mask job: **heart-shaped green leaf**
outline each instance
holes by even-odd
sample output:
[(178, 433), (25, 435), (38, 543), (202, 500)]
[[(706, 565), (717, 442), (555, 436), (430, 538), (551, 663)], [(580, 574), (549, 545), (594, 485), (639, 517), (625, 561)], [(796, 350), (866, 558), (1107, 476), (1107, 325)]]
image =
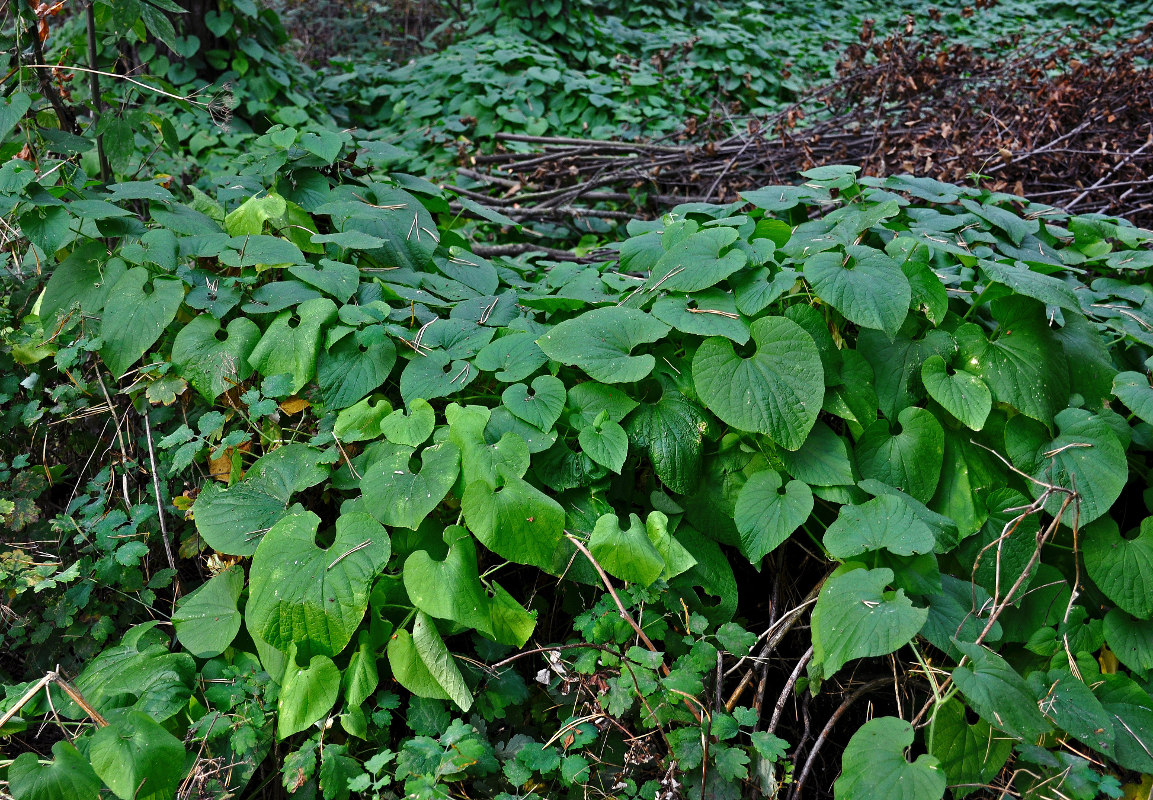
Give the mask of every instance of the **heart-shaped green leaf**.
[(814, 506), (812, 491), (806, 483), (792, 479), (786, 486), (779, 473), (773, 470), (764, 470), (751, 476), (741, 489), (736, 502), (734, 519), (741, 538), (741, 551), (755, 564), (759, 564), (763, 557), (784, 542), (811, 514)]
[(1141, 521), (1139, 534), (1134, 537), (1122, 537), (1116, 522), (1109, 516), (1096, 521), (1082, 531), (1082, 544), (1086, 570), (1092, 579), (1107, 597), (1127, 612), (1142, 620), (1153, 616), (1153, 516)]
[(61, 740), (52, 745), (53, 761), (49, 764), (41, 766), (36, 753), (26, 752), (19, 755), (9, 766), (7, 775), (10, 792), (15, 800), (99, 800), (101, 782), (86, 758), (69, 742)]
[(982, 718), (996, 723), (997, 727), (1011, 736), (1031, 741), (1049, 730), (1050, 726), (1039, 710), (1037, 702), (1025, 681), (1001, 656), (980, 645), (957, 641), (954, 645), (970, 660), (968, 664), (955, 668), (952, 674), (954, 681), (969, 704)]
[(830, 678), (847, 662), (854, 659), (888, 654), (908, 643), (922, 627), (927, 617), (927, 610), (914, 607), (903, 591), (887, 592), (886, 588), (894, 579), (894, 571), (884, 568), (871, 570), (848, 567), (842, 567), (833, 573), (821, 588), (812, 616), (813, 661), (810, 669), (818, 676)]
[(515, 384), (506, 388), (502, 395), (502, 402), (511, 414), (543, 431), (549, 431), (558, 419), (564, 407), (566, 395), (565, 385), (561, 380), (550, 375), (540, 375), (532, 381), (532, 396), (529, 395), (529, 389), (522, 383)]
[(915, 736), (913, 726), (907, 721), (893, 717), (880, 717), (868, 721), (852, 735), (844, 752), (841, 775), (833, 785), (836, 800), (939, 800), (944, 796), (947, 780), (937, 758), (929, 755), (920, 755), (912, 764), (907, 761), (905, 752), (913, 743)]
[(517, 563), (533, 565), (553, 574), (563, 571), (565, 558), (561, 546), (564, 536), (565, 512), (557, 502), (520, 478), (505, 476), (503, 484), (495, 488), (482, 479), (468, 485), (462, 498), (461, 509), (468, 527), (483, 545), (501, 557)]
[(646, 291), (654, 291), (659, 288), (666, 291), (692, 293), (713, 286), (745, 266), (747, 259), (745, 252), (736, 247), (722, 256), (721, 251), (736, 241), (739, 234), (735, 229), (727, 227), (714, 227), (695, 232), (675, 244), (657, 261), (645, 286)]
[(379, 438), (383, 420), (392, 412), (392, 407), (388, 400), (377, 395), (372, 397), (366, 397), (355, 404), (340, 411), (337, 415), (333, 430), (333, 436), (341, 443), (353, 443)]
[(441, 350), (432, 350), (417, 356), (408, 362), (401, 375), (400, 386), (401, 396), (407, 406), (411, 406), (416, 399), (433, 399), (454, 394), (462, 390), (480, 376), (480, 371), (469, 362), (464, 360), (453, 360), (448, 352)]
[(818, 253), (805, 260), (803, 274), (817, 295), (836, 309), (847, 319), (863, 327), (882, 330), (891, 338), (896, 335), (908, 313), (911, 297), (910, 284), (899, 264), (880, 250), (858, 245), (847, 245), (845, 255), (836, 250)]
[(700, 479), (704, 438), (709, 426), (708, 417), (699, 407), (684, 395), (671, 389), (666, 389), (658, 402), (641, 404), (627, 420), (626, 431), (632, 444), (646, 453), (658, 477), (670, 491), (680, 494), (687, 494), (694, 490)]
[(218, 396), (249, 377), (254, 371), (248, 360), (261, 336), (258, 326), (246, 317), (239, 317), (229, 322), (226, 328), (222, 329), (218, 320), (209, 315), (203, 314), (194, 318), (180, 330), (173, 343), (171, 359), (178, 373), (210, 403)]
[(648, 587), (661, 575), (665, 568), (664, 559), (650, 540), (645, 525), (636, 514), (630, 514), (628, 528), (621, 530), (616, 513), (602, 515), (597, 521), (588, 543), (588, 549), (606, 571), (622, 580)]
[(185, 751), (181, 742), (145, 713), (138, 711), (124, 711), (109, 717), (108, 725), (97, 730), (90, 741), (88, 754), (94, 771), (113, 793), (122, 800), (165, 800), (172, 797), (185, 774)]
[(1115, 376), (1112, 389), (1113, 394), (1124, 403), (1127, 408), (1140, 419), (1153, 425), (1153, 388), (1150, 384), (1148, 376), (1142, 373), (1129, 371), (1120, 373)]
[(362, 512), (344, 514), (337, 518), (335, 539), (328, 549), (317, 547), (316, 536), (321, 519), (310, 511), (285, 517), (268, 532), (253, 556), (249, 599), (245, 611), (245, 622), (251, 632), (273, 647), (285, 652), (295, 643), (302, 653), (336, 655), (347, 645), (366, 612), (371, 581), (383, 568), (392, 550), (386, 531), (372, 517)]
[(426, 551), (420, 550), (413, 553), (406, 559), (402, 573), (405, 589), (413, 605), (431, 617), (453, 621), (491, 636), (493, 632), (489, 599), (480, 582), (475, 549), (472, 538), (465, 529), (457, 526), (451, 526), (445, 530), (445, 540), (451, 545), (443, 561), (433, 560)]
[(732, 341), (718, 337), (711, 338), (702, 343), (694, 356), (692, 370), (694, 384), (701, 401), (724, 422), (740, 430), (764, 433), (788, 450), (796, 450), (803, 444), (819, 413), (824, 395), (823, 369), (816, 346), (807, 332), (796, 323), (782, 317), (767, 317), (756, 320), (750, 328), (757, 350), (751, 358), (745, 359), (734, 353)]
[(146, 268), (134, 267), (123, 274), (109, 292), (103, 311), (100, 331), (104, 344), (100, 353), (115, 377), (120, 377), (154, 344), (175, 316), (184, 297), (184, 286), (181, 280), (168, 277), (152, 277)]
[(837, 518), (826, 530), (823, 541), (830, 554), (835, 558), (845, 560), (871, 551), (884, 550), (903, 556), (932, 552), (936, 541), (932, 531), (914, 513), (909, 503), (894, 495), (882, 495), (859, 505), (843, 505)]
[(427, 401), (418, 398), (410, 405), (407, 413), (402, 409), (395, 410), (380, 422), (380, 431), (391, 443), (411, 447), (417, 447), (424, 443), (432, 434), (435, 426), (435, 411)]
[(1145, 673), (1153, 669), (1153, 620), (1135, 618), (1119, 608), (1113, 608), (1105, 616), (1103, 626), (1104, 635), (1110, 649), (1125, 666), (1137, 673)]
[[(931, 738), (931, 755), (938, 758), (956, 797), (963, 797), (976, 790), (976, 785), (990, 783), (1000, 771), (1012, 753), (1012, 742), (998, 735), (989, 722), (979, 718), (971, 725), (966, 718), (966, 708), (958, 698), (954, 697), (936, 707), (933, 713), (933, 734)], [(957, 784), (972, 784), (973, 788), (957, 786)]]
[(321, 328), (336, 318), (336, 305), (329, 298), (315, 298), (304, 302), (295, 308), (282, 311), (269, 326), (249, 357), (249, 363), (262, 375), (267, 377), (286, 373), (292, 375), (291, 394), (298, 393), (315, 373), (320, 343)]
[(240, 628), (242, 618), (237, 605), (244, 583), (244, 570), (237, 565), (216, 575), (179, 601), (172, 617), (177, 638), (186, 649), (199, 659), (219, 655), (231, 644)]
[(282, 739), (304, 730), (321, 719), (332, 709), (338, 697), (341, 683), (341, 672), (327, 655), (314, 655), (306, 668), (296, 664), (296, 649), (294, 645), (289, 651), (290, 660), (282, 681), (277, 706), (277, 738)]
[(496, 379), (505, 382), (514, 382), (523, 380), (531, 375), (547, 362), (548, 358), (537, 344), (535, 335), (525, 332), (514, 332), (496, 339), (486, 346), (478, 353), (474, 363), (477, 368), (489, 372), (494, 372)]
[(497, 442), (491, 444), (487, 434), (492, 412), (481, 406), (460, 406), (451, 403), (444, 411), (449, 424), (449, 441), (461, 449), (462, 485), (466, 487), (478, 480), (495, 487), (503, 475), (519, 478), (524, 476), (530, 464), (531, 454), (527, 444), (519, 434), (511, 432), (504, 433)]
[(652, 308), (652, 315), (680, 332), (702, 336), (722, 336), (741, 344), (747, 342), (750, 336), (748, 324), (741, 319), (732, 294), (714, 288), (690, 296), (671, 295), (658, 300)]
[(426, 448), (421, 452), (421, 467), (419, 472), (410, 472), (410, 462), (415, 450), (398, 446), (387, 456), (370, 467), (361, 479), (361, 488), (367, 507), (376, 518), (386, 525), (415, 529), (441, 502), (455, 483), (460, 469), (460, 450), (450, 442), (442, 442)]
[(634, 356), (629, 354), (638, 345), (656, 342), (669, 332), (670, 326), (649, 315), (632, 308), (614, 306), (588, 311), (573, 319), (561, 323), (536, 341), (539, 346), (549, 358), (560, 363), (581, 368), (592, 378), (603, 383), (621, 383), (641, 380), (651, 372), (655, 364), (655, 357), (649, 354)]
[(981, 379), (971, 373), (961, 370), (950, 373), (945, 361), (940, 355), (934, 355), (925, 361), (921, 368), (921, 378), (928, 394), (947, 411), (972, 430), (981, 430), (991, 409), (992, 399), (989, 389)]
[(864, 431), (856, 447), (857, 463), (862, 477), (874, 479), (896, 488), (925, 503), (931, 499), (939, 482), (944, 456), (944, 431), (934, 415), (925, 409), (910, 407), (900, 412), (898, 419), (901, 430), (893, 435), (886, 420), (877, 420)]
[(395, 346), (383, 326), (374, 325), (342, 338), (326, 350), (321, 350), (316, 363), (316, 377), (324, 403), (332, 409), (341, 409), (352, 405), (382, 385), (388, 377), (396, 361)]
[(1039, 703), (1041, 713), (1056, 726), (1093, 749), (1108, 756), (1113, 756), (1115, 735), (1111, 717), (1083, 680), (1073, 675), (1068, 668), (1058, 668), (1045, 673), (1042, 669), (1031, 673), (1027, 681)]
[(598, 424), (587, 425), (578, 432), (578, 441), (583, 452), (595, 462), (616, 473), (620, 473), (628, 453), (628, 437), (625, 431), (618, 423), (606, 418)]

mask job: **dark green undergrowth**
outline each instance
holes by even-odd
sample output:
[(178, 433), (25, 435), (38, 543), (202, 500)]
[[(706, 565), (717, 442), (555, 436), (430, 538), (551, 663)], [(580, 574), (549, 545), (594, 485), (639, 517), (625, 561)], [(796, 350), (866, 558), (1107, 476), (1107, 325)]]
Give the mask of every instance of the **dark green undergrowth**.
[[(852, 166), (825, 166), (727, 205), (691, 204), (602, 234), (617, 258), (596, 263), (481, 257), (473, 249), (519, 235), (497, 216), (414, 174), (440, 157), (395, 137), (406, 123), (448, 125), (461, 108), (422, 117), (412, 109), (480, 94), (420, 71), (533, 51), (547, 68), (606, 72), (593, 45), (667, 23), (739, 38), (768, 10), (749, 7), (718, 28), (713, 5), (673, 4), (664, 16), (625, 4), (479, 8), (473, 37), (415, 63), (372, 123), (333, 100), (331, 78), (290, 61), (276, 16), (241, 2), (205, 18), (216, 40), (192, 40), (155, 5), (96, 5), (97, 70), (147, 60), (153, 77), (97, 77), (98, 102), (85, 96), (88, 76), (38, 69), (32, 11), (19, 6), (0, 104), (0, 201), (4, 290), (0, 304), (0, 788), (18, 800), (202, 797), (384, 798), (663, 797), (1115, 797), (1153, 772), (1153, 531), (1148, 473), (1153, 437), (1151, 234), (1112, 217), (1070, 214), (1020, 198), (911, 176), (861, 178)], [(574, 119), (613, 127), (679, 117), (707, 81), (739, 94), (717, 63), (663, 69), (655, 89), (628, 78), (635, 105), (583, 86)], [(86, 20), (44, 17), (52, 35), (83, 50)], [(1029, 21), (1033, 12), (1006, 3), (972, 16), (940, 17), (958, 31), (991, 12)], [(393, 92), (387, 80), (355, 70), (345, 84)], [(1047, 7), (1048, 20), (1102, 4)], [(515, 114), (491, 129), (535, 131)], [(794, 74), (820, 75), (817, 56)]]

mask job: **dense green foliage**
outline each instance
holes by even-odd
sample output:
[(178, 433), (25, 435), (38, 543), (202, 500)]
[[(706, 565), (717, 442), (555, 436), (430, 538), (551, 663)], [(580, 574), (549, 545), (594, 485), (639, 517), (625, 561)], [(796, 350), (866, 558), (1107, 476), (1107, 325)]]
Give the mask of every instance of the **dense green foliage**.
[[(604, 236), (620, 258), (593, 264), (476, 256), (472, 247), (506, 221), (474, 204), (464, 220), (451, 191), (409, 173), (441, 164), (427, 126), (449, 138), (497, 131), (660, 133), (719, 99), (753, 111), (789, 100), (803, 85), (764, 67), (793, 50), (760, 34), (771, 10), (673, 2), (664, 14), (576, 2), (480, 5), (471, 38), (387, 74), (348, 63), (318, 77), (278, 51), (285, 38), (274, 15), (241, 1), (205, 18), (215, 41), (195, 41), (168, 22), (169, 2), (97, 4), (98, 52), (133, 54), (163, 80), (100, 77), (101, 102), (62, 117), (31, 64), (32, 11), (22, 7), (0, 110), (0, 201), (6, 274), (0, 316), (0, 597), (4, 739), (0, 776), (15, 799), (256, 795), (274, 779), (293, 797), (774, 796), (814, 782), (815, 759), (796, 755), (805, 731), (780, 717), (789, 701), (880, 684), (874, 715), (840, 718), (837, 798), (962, 796), (999, 778), (1023, 796), (1119, 796), (1121, 783), (1152, 771), (1153, 506), (1147, 491), (1153, 424), (1152, 232), (987, 191), (912, 177), (861, 178), (853, 167), (822, 167), (728, 205), (686, 205)], [(806, 81), (828, 75), (833, 53), (803, 48), (791, 68)], [(771, 655), (787, 664), (766, 696), (744, 677)], [(41, 720), (59, 725), (50, 756), (30, 745)], [(661, 56), (706, 23), (716, 39)], [(58, 31), (82, 51), (86, 21), (75, 17)], [(607, 58), (611, 42), (636, 44), (637, 63)], [(739, 58), (755, 60), (758, 85), (739, 78)], [(816, 38), (820, 19), (803, 18), (792, 35)], [(849, 6), (842, 35), (855, 39), (858, 16)], [(964, 15), (939, 17), (949, 31), (970, 24)], [(192, 91), (228, 81), (227, 97)]]

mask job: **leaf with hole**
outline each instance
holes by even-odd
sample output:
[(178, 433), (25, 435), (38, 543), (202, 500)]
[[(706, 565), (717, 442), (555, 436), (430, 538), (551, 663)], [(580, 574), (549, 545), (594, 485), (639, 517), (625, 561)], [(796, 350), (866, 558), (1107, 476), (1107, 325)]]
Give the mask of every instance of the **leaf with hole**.
[(736, 230), (726, 227), (714, 227), (695, 232), (672, 246), (657, 261), (645, 286), (645, 291), (652, 292), (658, 289), (673, 292), (696, 292), (713, 286), (744, 267), (747, 262), (747, 255), (736, 247), (721, 256), (721, 251), (736, 241), (739, 235)]
[(650, 539), (645, 525), (636, 514), (630, 514), (628, 527), (621, 530), (616, 513), (602, 515), (597, 521), (588, 543), (589, 551), (609, 574), (628, 582), (649, 586), (661, 575), (665, 568), (664, 559)]
[(937, 354), (927, 359), (921, 366), (921, 379), (929, 395), (947, 411), (972, 430), (979, 431), (984, 425), (992, 406), (992, 397), (988, 388), (979, 377), (963, 370), (958, 370), (951, 373), (944, 359)]
[(120, 377), (157, 341), (170, 322), (174, 319), (184, 297), (184, 285), (179, 279), (165, 277), (152, 277), (144, 267), (133, 267), (123, 274), (109, 292), (102, 314), (100, 333), (104, 343), (100, 353), (115, 377)]
[(834, 784), (834, 797), (838, 800), (875, 800), (880, 797), (889, 800), (939, 800), (945, 795), (946, 777), (937, 758), (923, 754), (910, 764), (905, 753), (913, 743), (915, 736), (913, 726), (907, 721), (893, 717), (878, 717), (868, 721), (854, 733), (844, 751), (841, 775)]
[(288, 651), (289, 663), (282, 680), (277, 705), (277, 738), (282, 739), (304, 730), (325, 717), (335, 704), (338, 697), (341, 684), (341, 672), (327, 655), (313, 655), (307, 667), (301, 667), (296, 662), (297, 648), (293, 644)]
[(952, 678), (969, 704), (978, 714), (1012, 737), (1027, 740), (1035, 739), (1050, 729), (1050, 725), (1042, 715), (1032, 692), (1027, 683), (1001, 656), (978, 644), (954, 641), (954, 645), (969, 659), (968, 663), (953, 669)]
[(564, 383), (557, 378), (550, 375), (540, 375), (532, 381), (530, 395), (529, 388), (522, 383), (517, 383), (506, 388), (502, 394), (502, 402), (511, 414), (543, 431), (549, 431), (560, 416), (565, 404), (566, 391)]
[(246, 316), (234, 319), (224, 328), (211, 315), (198, 315), (179, 331), (172, 346), (171, 359), (178, 373), (210, 403), (220, 395), (247, 379), (254, 371), (248, 360), (261, 336), (260, 328)]
[(315, 298), (302, 303), (294, 309), (287, 309), (279, 313), (269, 326), (249, 357), (249, 363), (262, 375), (267, 377), (288, 373), (292, 378), (290, 394), (298, 393), (315, 374), (320, 345), (321, 329), (336, 318), (336, 306), (329, 298)]
[(467, 526), (483, 545), (501, 557), (517, 563), (535, 566), (556, 575), (564, 570), (567, 559), (561, 545), (564, 538), (565, 512), (557, 502), (522, 479), (506, 475), (502, 483), (495, 488), (482, 479), (467, 485), (461, 503), (461, 509)]
[(394, 444), (411, 447), (419, 447), (432, 435), (435, 425), (435, 411), (427, 401), (418, 398), (410, 405), (407, 413), (402, 409), (397, 409), (380, 421), (380, 429), (385, 438)]
[(901, 411), (898, 417), (900, 432), (892, 434), (889, 422), (879, 419), (867, 428), (858, 441), (856, 451), (857, 463), (863, 478), (872, 478), (896, 488), (925, 503), (931, 500), (939, 482), (944, 456), (944, 430), (931, 411), (911, 406)]

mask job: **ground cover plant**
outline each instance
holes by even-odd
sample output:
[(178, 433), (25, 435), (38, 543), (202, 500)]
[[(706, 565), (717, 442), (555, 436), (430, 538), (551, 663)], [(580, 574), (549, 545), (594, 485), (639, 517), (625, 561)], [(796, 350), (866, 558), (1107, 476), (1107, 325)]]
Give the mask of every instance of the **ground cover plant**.
[[(855, 166), (824, 166), (725, 203), (687, 203), (601, 231), (599, 258), (482, 257), (522, 231), (502, 213), (398, 168), (415, 164), (391, 128), (347, 129), (310, 72), (283, 56), (276, 17), (244, 3), (217, 12), (203, 41), (153, 9), (115, 4), (64, 20), (22, 6), (0, 101), (0, 185), (5, 283), (0, 315), (0, 616), (0, 789), (17, 799), (111, 797), (810, 797), (1122, 797), (1153, 775), (1148, 454), (1153, 445), (1151, 233), (1099, 213), (1077, 215), (1001, 192), (904, 175), (863, 177)], [(37, 67), (53, 35), (82, 49), (92, 30), (94, 74)], [(146, 59), (164, 78), (114, 77)]]

